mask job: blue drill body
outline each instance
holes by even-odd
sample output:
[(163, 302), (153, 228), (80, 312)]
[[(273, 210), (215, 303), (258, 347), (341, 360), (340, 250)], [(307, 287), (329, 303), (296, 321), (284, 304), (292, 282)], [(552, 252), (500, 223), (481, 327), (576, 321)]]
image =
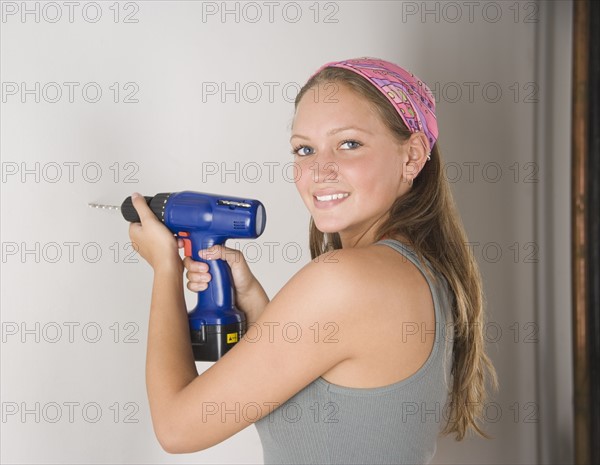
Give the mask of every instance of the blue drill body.
[[(234, 291), (230, 267), (224, 259), (205, 260), (198, 256), (198, 252), (214, 245), (223, 245), (227, 239), (240, 238), (258, 238), (264, 230), (266, 222), (265, 208), (259, 200), (188, 191), (158, 194), (153, 197), (146, 197), (146, 201), (155, 214), (175, 236), (183, 240), (185, 256), (191, 256), (193, 260), (208, 263), (211, 280), (206, 290), (198, 293), (198, 302), (196, 307), (188, 313), (191, 338), (195, 359), (199, 361), (216, 361), (226, 352), (244, 335), (246, 328), (245, 314), (235, 307)], [(129, 197), (123, 203), (121, 209), (124, 217), (129, 221), (140, 221)]]

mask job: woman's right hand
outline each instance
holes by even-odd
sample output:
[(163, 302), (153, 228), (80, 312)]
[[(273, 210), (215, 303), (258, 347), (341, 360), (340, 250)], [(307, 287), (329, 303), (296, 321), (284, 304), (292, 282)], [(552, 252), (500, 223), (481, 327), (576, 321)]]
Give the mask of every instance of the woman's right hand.
[[(239, 250), (226, 247), (222, 245), (216, 245), (199, 252), (200, 257), (206, 260), (223, 259), (227, 262), (231, 270), (233, 284), (235, 291), (236, 306), (247, 314), (252, 313), (253, 320), (257, 318), (269, 301), (265, 291), (251, 271), (243, 255)], [(186, 256), (183, 261), (188, 281), (187, 288), (194, 292), (201, 292), (207, 289), (211, 278), (208, 264), (200, 261), (195, 261), (190, 257)], [(178, 243), (179, 247), (183, 248), (183, 241), (179, 238)]]

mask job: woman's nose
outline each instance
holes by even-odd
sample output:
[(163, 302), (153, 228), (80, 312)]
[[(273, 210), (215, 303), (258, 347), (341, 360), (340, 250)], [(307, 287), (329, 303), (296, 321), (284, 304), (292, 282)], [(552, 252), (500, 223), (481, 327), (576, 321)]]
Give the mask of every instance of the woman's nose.
[(334, 153), (333, 149), (324, 149), (319, 152), (310, 167), (314, 183), (318, 183), (330, 181), (336, 179), (339, 171), (339, 165)]

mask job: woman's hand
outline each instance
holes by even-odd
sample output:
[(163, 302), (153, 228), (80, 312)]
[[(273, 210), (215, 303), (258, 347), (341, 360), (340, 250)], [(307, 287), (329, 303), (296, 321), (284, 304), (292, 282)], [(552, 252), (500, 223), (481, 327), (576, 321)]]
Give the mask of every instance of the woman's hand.
[(129, 230), (129, 235), (134, 248), (150, 265), (155, 270), (160, 267), (181, 267), (182, 265), (178, 250), (178, 243), (172, 232), (163, 224), (158, 220), (152, 211), (148, 206), (143, 196), (135, 192), (132, 196), (132, 203), (140, 218), (141, 223), (131, 223)]
[[(228, 264), (231, 270), (233, 282), (237, 293), (245, 294), (249, 290), (256, 279), (250, 270), (243, 254), (238, 250), (226, 247), (222, 245), (216, 245), (206, 249), (199, 251), (200, 257), (205, 260), (209, 260), (224, 259)], [(207, 289), (211, 277), (208, 264), (199, 261), (195, 261), (190, 257), (185, 257), (183, 261), (184, 267), (188, 270), (186, 276), (189, 281), (187, 285), (188, 289), (195, 292), (199, 292)], [(183, 242), (180, 238), (179, 243), (179, 247), (183, 247)]]
[[(243, 255), (239, 250), (226, 247), (222, 245), (216, 245), (198, 252), (200, 257), (205, 260), (223, 259), (227, 262), (231, 270), (237, 307), (246, 313), (250, 321), (254, 321), (262, 312), (269, 301), (268, 296), (259, 282), (252, 273)], [(206, 290), (211, 279), (208, 264), (200, 261), (195, 261), (190, 257), (184, 257), (183, 264), (187, 271), (186, 276), (188, 280), (187, 287), (190, 291), (199, 292)], [(178, 247), (183, 247), (183, 242), (180, 238)]]

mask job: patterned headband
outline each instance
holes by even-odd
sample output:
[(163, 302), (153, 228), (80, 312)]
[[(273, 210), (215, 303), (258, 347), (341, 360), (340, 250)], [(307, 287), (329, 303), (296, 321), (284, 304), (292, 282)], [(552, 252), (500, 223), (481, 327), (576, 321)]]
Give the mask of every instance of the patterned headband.
[(345, 68), (362, 76), (370, 82), (383, 94), (387, 97), (399, 114), (408, 128), (412, 132), (422, 131), (426, 136), (429, 142), (428, 152), (432, 149), (438, 137), (438, 128), (435, 113), (435, 99), (429, 87), (415, 75), (392, 63), (381, 59), (366, 57), (351, 59), (328, 63), (320, 67), (313, 75), (317, 74), (325, 68), (330, 67)]

